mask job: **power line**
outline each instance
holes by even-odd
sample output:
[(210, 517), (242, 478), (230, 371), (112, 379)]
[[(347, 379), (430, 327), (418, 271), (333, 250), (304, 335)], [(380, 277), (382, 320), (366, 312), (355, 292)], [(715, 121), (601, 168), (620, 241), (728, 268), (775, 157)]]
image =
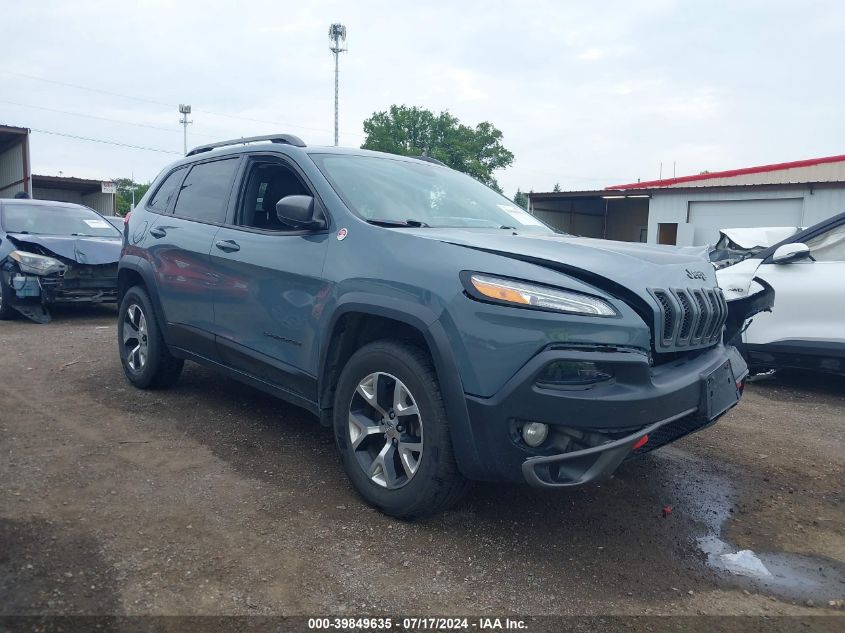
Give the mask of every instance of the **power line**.
[[(0, 100), (0, 103), (16, 106), (52, 112), (98, 120), (123, 124), (173, 133), (178, 133), (178, 130), (169, 128), (134, 122), (126, 120), (118, 119), (59, 109), (5, 100)], [(199, 134), (195, 134), (195, 136), (204, 136), (210, 138), (217, 138), (217, 135)]]
[[(328, 133), (329, 130), (308, 127), (295, 124), (288, 124), (276, 121), (246, 117), (238, 115), (234, 115), (201, 109), (195, 108), (193, 112), (197, 113), (246, 121), (274, 125), (283, 128), (293, 128), (324, 133)], [(365, 135), (357, 133), (350, 133), (350, 134), (364, 138)]]
[(114, 141), (107, 140), (75, 135), (48, 130), (33, 128), (29, 128), (35, 132), (87, 141), (100, 143), (129, 148), (177, 155), (182, 156), (181, 152), (152, 147), (135, 145)]
[(60, 81), (4, 69), (4, 73), (24, 78), (78, 89), (138, 101), (162, 106), (170, 108), (173, 105), (166, 103), (141, 97), (127, 95), (123, 94), (85, 86), (73, 83)]
[[(3, 73), (23, 78), (77, 89), (157, 105), (170, 109), (176, 108), (177, 104), (169, 103), (152, 99), (124, 94), (69, 82), (55, 80), (6, 69), (1, 69)], [(238, 120), (275, 125), (285, 128), (293, 128), (324, 133), (329, 133), (329, 130), (286, 123), (282, 122), (248, 117), (201, 109), (194, 109), (194, 113), (199, 113)], [(355, 136), (364, 137), (364, 135), (355, 133)]]

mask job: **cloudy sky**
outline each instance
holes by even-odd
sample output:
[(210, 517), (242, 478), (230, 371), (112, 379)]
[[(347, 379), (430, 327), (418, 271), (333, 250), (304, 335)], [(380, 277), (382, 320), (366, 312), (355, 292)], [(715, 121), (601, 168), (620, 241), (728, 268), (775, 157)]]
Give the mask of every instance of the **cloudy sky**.
[[(341, 145), (356, 146), (363, 142), (362, 120), (394, 103), (449, 111), (469, 125), (487, 119), (503, 131), (505, 144), (516, 156), (514, 164), (497, 175), (509, 197), (517, 188), (549, 191), (557, 181), (566, 189), (583, 189), (656, 178), (662, 161), (664, 176), (679, 175), (845, 153), (845, 3), (838, 1), (685, 2), (666, 0), (583, 2), (544, 1), (290, 2), (281, 0), (219, 1), (40, 1), (3, 3), (3, 54), (0, 58), (0, 123), (32, 128), (32, 166), (35, 173), (100, 178), (134, 175), (137, 181), (149, 180), (183, 149), (177, 104), (193, 105), (188, 146), (225, 138), (284, 131), (300, 134), (309, 144), (331, 144), (333, 120), (333, 64), (327, 34), (329, 23), (339, 20), (347, 26), (349, 51), (341, 57)], [(56, 133), (162, 150), (136, 149), (60, 136)]]

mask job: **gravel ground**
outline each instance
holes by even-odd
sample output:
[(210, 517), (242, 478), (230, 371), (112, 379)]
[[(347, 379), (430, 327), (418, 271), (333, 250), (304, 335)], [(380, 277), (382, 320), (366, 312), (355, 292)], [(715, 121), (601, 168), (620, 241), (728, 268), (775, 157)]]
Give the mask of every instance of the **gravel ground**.
[[(136, 391), (124, 380), (116, 354), (115, 311), (109, 307), (60, 311), (46, 327), (21, 320), (0, 322), (0, 614), (292, 615), (386, 613), (431, 614), (840, 614), (845, 591), (845, 381), (831, 377), (791, 376), (763, 379), (749, 385), (743, 402), (712, 428), (624, 466), (607, 482), (566, 493), (509, 485), (479, 484), (460, 508), (416, 524), (392, 520), (365, 506), (347, 484), (334, 454), (331, 435), (307, 413), (190, 363), (175, 389), (156, 392)], [(752, 549), (773, 575), (751, 578), (726, 571), (719, 554)]]

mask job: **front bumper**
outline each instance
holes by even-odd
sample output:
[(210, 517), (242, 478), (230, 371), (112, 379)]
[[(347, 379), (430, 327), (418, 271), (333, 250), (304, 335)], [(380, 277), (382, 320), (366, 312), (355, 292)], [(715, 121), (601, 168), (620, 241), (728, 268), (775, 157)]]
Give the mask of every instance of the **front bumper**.
[[(544, 487), (569, 487), (581, 485), (610, 475), (626, 457), (652, 450), (712, 423), (738, 402), (748, 368), (735, 347), (721, 345), (654, 367), (650, 365), (648, 356), (636, 350), (589, 350), (574, 348), (549, 348), (534, 357), (493, 398), (466, 396), (473, 437), (483, 469), (470, 475), (478, 479), (522, 481)], [(538, 383), (538, 378), (549, 364), (560, 361), (600, 363), (613, 369), (614, 379), (589, 386), (550, 388)], [(520, 429), (526, 422), (541, 422), (549, 425), (549, 437), (536, 449), (522, 442)], [(647, 434), (649, 439), (643, 446), (633, 449)]]
[(0, 281), (3, 285), (4, 299), (23, 315), (39, 323), (49, 322), (50, 316), (46, 309), (46, 305), (78, 303), (92, 304), (117, 301), (117, 283), (116, 266), (96, 266), (72, 268), (64, 275), (57, 274), (40, 276), (23, 273), (8, 264), (0, 272)]

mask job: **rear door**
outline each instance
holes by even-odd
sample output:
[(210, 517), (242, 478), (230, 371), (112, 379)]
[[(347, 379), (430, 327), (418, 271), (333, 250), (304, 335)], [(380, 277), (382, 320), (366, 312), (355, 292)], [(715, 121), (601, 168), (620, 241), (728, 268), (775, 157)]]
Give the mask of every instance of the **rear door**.
[(831, 358), (845, 358), (845, 221), (831, 227), (827, 227), (816, 234), (803, 239), (815, 261), (809, 259), (783, 264), (774, 264), (769, 257), (759, 267), (756, 274), (775, 288), (775, 304), (772, 312), (757, 314), (744, 336), (748, 346), (766, 345), (768, 351)]
[(148, 249), (155, 271), (159, 297), (167, 324), (168, 340), (171, 344), (210, 358), (216, 358), (216, 347), (213, 340), (213, 293), (218, 280), (210, 266), (209, 255), (216, 234), (226, 217), (235, 174), (241, 157), (226, 157), (193, 164), (178, 188), (174, 204), (167, 214), (159, 216), (148, 232)]
[(228, 225), (219, 229), (211, 249), (210, 260), (218, 279), (214, 293), (214, 325), (220, 356), (226, 364), (283, 387), (311, 401), (316, 401), (316, 369), (313, 365), (323, 302), (328, 295), (328, 287), (321, 277), (328, 244), (328, 230), (310, 231), (295, 230), (279, 221), (275, 213), (275, 202), (287, 195), (316, 195), (296, 165), (276, 155), (259, 155), (251, 157), (244, 166), (236, 205)]

